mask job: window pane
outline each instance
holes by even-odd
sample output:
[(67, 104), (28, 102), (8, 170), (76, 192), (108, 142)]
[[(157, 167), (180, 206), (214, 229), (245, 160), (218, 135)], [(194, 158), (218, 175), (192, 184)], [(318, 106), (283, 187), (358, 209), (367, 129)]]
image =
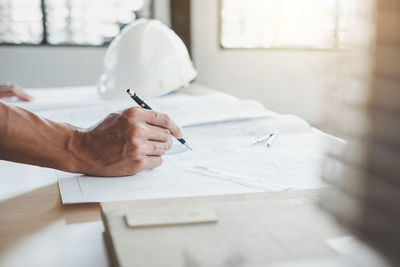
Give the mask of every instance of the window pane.
[(78, 44), (83, 45), (87, 44), (94, 45), (101, 45), (110, 40), (119, 33), (121, 27), (131, 22), (135, 19), (135, 12), (145, 7), (145, 0), (110, 0), (106, 1), (92, 0), (46, 0), (47, 26), (48, 42), (51, 44)]
[[(121, 28), (136, 19), (136, 17), (151, 17), (151, 10), (152, 0), (42, 0), (0, 0), (0, 43), (27, 44), (38, 44), (42, 43), (60, 45), (66, 44), (89, 45), (102, 45), (112, 40), (113, 37), (119, 33)], [(45, 20), (45, 29), (43, 29), (44, 21)], [(42, 2), (44, 5), (44, 11), (42, 8)]]
[(249, 0), (245, 1), (241, 0), (221, 0), (222, 4), (221, 17), (221, 43), (223, 47), (230, 48), (290, 48), (294, 47), (299, 48), (334, 48), (338, 46), (337, 25), (338, 27), (339, 9), (338, 0)]
[[(348, 47), (351, 38), (352, 44), (356, 43), (360, 43), (364, 44), (370, 42), (372, 31), (370, 30), (369, 23), (364, 23), (370, 20), (373, 15), (373, 6), (375, 5), (374, 1), (368, 0), (343, 0), (339, 2), (338, 32), (338, 37), (339, 47)], [(357, 32), (359, 34), (355, 35), (353, 34), (350, 36), (351, 33)]]
[(0, 0), (0, 43), (13, 43), (18, 44), (23, 43), (38, 44), (42, 42), (43, 34), (41, 4), (40, 0)]

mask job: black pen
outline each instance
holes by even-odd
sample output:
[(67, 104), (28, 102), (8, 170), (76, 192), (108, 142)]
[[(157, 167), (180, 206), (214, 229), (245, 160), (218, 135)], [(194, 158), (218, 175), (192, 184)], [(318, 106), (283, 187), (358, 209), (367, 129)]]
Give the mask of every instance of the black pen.
[[(152, 108), (148, 105), (134, 92), (133, 92), (129, 89), (127, 89), (127, 92), (136, 103), (141, 107), (145, 109), (152, 110)], [(187, 148), (191, 150), (193, 150), (192, 149), (183, 138), (177, 139), (179, 138), (176, 138), (179, 142)]]

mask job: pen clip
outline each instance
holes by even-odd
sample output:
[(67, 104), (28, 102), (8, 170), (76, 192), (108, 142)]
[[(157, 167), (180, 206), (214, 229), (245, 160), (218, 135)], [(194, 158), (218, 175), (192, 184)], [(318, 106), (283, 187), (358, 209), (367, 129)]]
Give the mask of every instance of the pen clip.
[(279, 135), (279, 131), (276, 130), (272, 133), (271, 134), (267, 141), (266, 146), (266, 147), (270, 147), (278, 135)]
[(275, 130), (269, 134), (265, 136), (261, 137), (258, 138), (253, 141), (253, 145), (265, 142), (266, 141), (268, 142), (272, 139), (270, 138), (275, 138), (274, 136), (278, 135), (279, 133), (279, 131), (277, 130)]

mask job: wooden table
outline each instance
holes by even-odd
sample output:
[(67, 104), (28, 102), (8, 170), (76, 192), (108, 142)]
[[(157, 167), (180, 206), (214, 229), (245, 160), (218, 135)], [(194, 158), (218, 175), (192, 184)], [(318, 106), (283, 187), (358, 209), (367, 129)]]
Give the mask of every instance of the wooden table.
[[(48, 171), (36, 167), (0, 161), (0, 266), (18, 267), (23, 266), (72, 266), (76, 267), (83, 266), (110, 266), (103, 237), (104, 228), (101, 221), (99, 204), (82, 204), (62, 206), (56, 178), (43, 177), (48, 176)], [(192, 83), (190, 87), (179, 90), (182, 92), (195, 95), (204, 94), (214, 90), (205, 87), (198, 84)], [(8, 198), (9, 191), (16, 195)], [(8, 190), (8, 186), (13, 190)]]
[[(98, 267), (110, 265), (103, 235), (104, 229), (100, 216), (100, 204), (81, 204), (62, 206), (56, 178), (41, 168), (0, 161), (0, 266), (14, 267), (25, 266), (72, 266), (76, 267), (83, 266), (94, 266)], [(190, 85), (190, 94), (199, 94), (206, 93), (208, 89), (198, 85)], [(14, 196), (8, 195), (10, 190)], [(35, 170), (39, 172), (34, 174)]]
[(103, 235), (104, 228), (100, 216), (99, 204), (84, 204), (63, 206), (61, 202), (58, 185), (54, 183), (0, 202), (0, 266), (8, 266), (12, 267), (27, 266), (109, 266)]
[[(62, 205), (57, 183), (55, 182), (4, 200), (0, 202), (0, 266), (14, 267), (25, 266), (72, 266), (76, 267), (83, 266), (111, 266), (103, 234), (104, 228), (100, 216), (100, 204), (88, 204)], [(346, 235), (342, 230), (337, 230), (328, 220), (321, 217), (325, 223), (313, 226), (317, 233), (327, 231), (333, 236)], [(335, 254), (326, 247), (313, 248), (311, 255), (306, 253), (299, 258), (308, 258), (334, 256)], [(292, 246), (300, 246), (304, 240), (300, 237)], [(310, 222), (310, 226), (317, 222)], [(287, 260), (293, 260), (289, 256)]]

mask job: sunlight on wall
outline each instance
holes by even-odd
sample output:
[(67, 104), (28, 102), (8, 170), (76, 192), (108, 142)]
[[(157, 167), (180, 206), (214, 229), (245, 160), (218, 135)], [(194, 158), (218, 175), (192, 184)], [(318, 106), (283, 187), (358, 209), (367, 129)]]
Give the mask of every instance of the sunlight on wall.
[(350, 25), (356, 14), (355, 8), (360, 0), (253, 0), (248, 1), (236, 0), (221, 0), (221, 45), (225, 48), (306, 48), (325, 49), (340, 48), (345, 47), (348, 39), (348, 30)]

